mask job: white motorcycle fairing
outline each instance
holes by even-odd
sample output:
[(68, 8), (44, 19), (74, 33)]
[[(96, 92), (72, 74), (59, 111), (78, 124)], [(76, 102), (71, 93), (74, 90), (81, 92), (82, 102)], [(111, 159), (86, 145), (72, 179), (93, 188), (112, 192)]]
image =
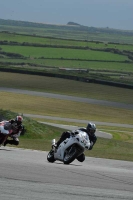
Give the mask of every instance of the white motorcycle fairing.
[[(69, 164), (71, 162), (77, 157), (82, 154), (85, 150), (90, 148), (90, 141), (88, 136), (86, 132), (80, 131), (78, 131), (80, 130), (76, 131), (76, 135), (70, 137), (63, 141), (59, 146), (57, 150), (55, 150), (53, 154), (54, 158), (55, 159), (50, 159), (49, 156), (50, 156), (48, 153), (47, 160), (50, 162), (54, 162), (55, 160), (59, 160), (63, 162), (65, 163), (63, 164)], [(72, 161), (69, 161), (69, 159), (72, 160)], [(52, 140), (55, 141), (55, 140), (56, 139)], [(70, 157), (74, 156), (73, 157), (73, 158)]]

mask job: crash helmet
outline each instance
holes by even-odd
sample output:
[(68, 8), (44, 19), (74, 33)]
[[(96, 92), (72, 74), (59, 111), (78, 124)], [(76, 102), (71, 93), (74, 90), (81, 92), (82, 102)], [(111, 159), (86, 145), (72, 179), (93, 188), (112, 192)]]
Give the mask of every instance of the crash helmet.
[(16, 116), (15, 121), (17, 124), (17, 125), (21, 125), (23, 120), (22, 116)]
[(93, 136), (96, 131), (96, 125), (93, 123), (88, 123), (87, 128), (86, 126), (87, 132), (88, 134)]

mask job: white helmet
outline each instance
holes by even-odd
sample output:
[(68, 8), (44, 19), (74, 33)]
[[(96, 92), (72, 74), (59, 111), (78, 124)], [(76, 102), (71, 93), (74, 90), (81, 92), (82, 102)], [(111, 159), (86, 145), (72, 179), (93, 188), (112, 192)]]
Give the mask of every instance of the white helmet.
[(22, 116), (17, 116), (15, 120), (15, 122), (18, 124), (16, 125), (21, 125), (23, 120)]

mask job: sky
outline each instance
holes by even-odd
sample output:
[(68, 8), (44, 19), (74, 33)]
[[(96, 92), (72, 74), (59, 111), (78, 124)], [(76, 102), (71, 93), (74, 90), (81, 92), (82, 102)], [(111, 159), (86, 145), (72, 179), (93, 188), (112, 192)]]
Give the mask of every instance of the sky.
[(133, 30), (133, 0), (0, 0), (0, 19), (8, 19), (24, 21), (37, 22), (42, 23), (53, 24), (66, 25), (69, 21), (73, 22), (90, 27), (106, 27), (125, 30)]

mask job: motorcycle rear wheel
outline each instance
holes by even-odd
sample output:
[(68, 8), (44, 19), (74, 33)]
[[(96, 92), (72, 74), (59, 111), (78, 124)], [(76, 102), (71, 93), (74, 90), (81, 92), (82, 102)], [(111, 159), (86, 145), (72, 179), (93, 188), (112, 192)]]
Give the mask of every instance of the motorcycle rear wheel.
[(3, 135), (1, 132), (0, 134), (0, 145), (2, 145), (6, 140), (8, 136), (9, 135)]
[(76, 146), (74, 145), (72, 146), (70, 147), (72, 148), (67, 149), (65, 152), (64, 157), (64, 161), (63, 159), (64, 164), (69, 164), (74, 161), (77, 156), (78, 152)]
[(48, 153), (47, 158), (48, 162), (52, 162), (51, 163), (55, 162), (54, 153), (54, 151), (52, 150)]

